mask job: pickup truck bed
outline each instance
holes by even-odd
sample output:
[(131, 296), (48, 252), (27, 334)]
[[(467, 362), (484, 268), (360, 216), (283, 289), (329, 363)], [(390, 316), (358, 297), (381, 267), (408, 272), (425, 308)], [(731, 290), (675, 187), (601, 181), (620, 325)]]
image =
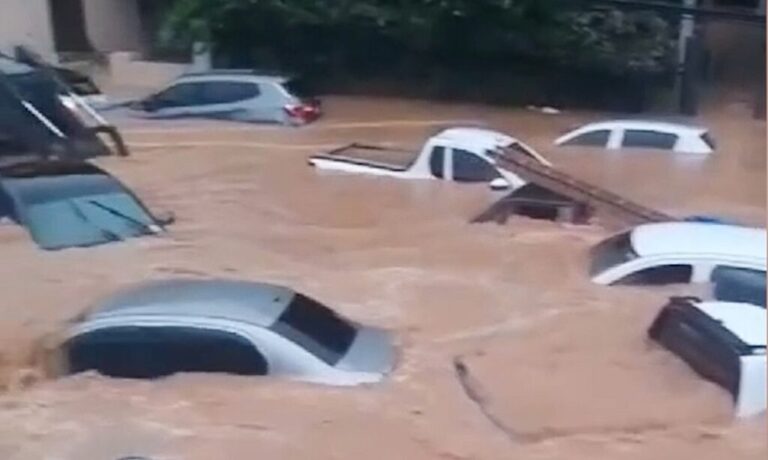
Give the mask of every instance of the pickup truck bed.
[(401, 149), (353, 143), (351, 144), (326, 153), (313, 156), (310, 160), (327, 160), (384, 169), (396, 172), (404, 172), (414, 163), (418, 155), (417, 152)]

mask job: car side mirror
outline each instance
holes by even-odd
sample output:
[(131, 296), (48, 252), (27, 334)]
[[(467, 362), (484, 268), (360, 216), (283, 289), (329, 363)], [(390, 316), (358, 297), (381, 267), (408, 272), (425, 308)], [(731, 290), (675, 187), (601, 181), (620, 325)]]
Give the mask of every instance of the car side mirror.
[(138, 109), (148, 112), (154, 112), (159, 108), (160, 104), (158, 100), (155, 97), (151, 96), (147, 98), (136, 103)]
[(489, 188), (494, 191), (499, 191), (508, 190), (512, 185), (504, 178), (499, 177), (489, 182)]

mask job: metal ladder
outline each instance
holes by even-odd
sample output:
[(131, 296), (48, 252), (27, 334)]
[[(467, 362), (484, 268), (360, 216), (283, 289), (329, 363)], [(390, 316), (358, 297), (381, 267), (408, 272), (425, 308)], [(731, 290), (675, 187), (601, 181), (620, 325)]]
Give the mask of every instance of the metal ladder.
[(583, 203), (588, 206), (596, 213), (618, 224), (633, 226), (644, 223), (671, 221), (678, 220), (673, 217), (631, 201), (614, 193), (581, 180), (553, 167), (542, 164), (534, 159), (519, 152), (509, 149), (501, 149), (495, 159), (497, 166), (512, 172), (528, 182), (539, 185), (575, 201)]

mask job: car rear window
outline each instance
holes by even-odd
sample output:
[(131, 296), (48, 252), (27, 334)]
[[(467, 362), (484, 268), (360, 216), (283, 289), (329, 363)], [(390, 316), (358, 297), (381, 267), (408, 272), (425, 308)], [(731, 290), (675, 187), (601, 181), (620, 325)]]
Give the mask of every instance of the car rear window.
[(280, 316), (270, 329), (297, 344), (330, 365), (334, 365), (346, 354), (355, 338), (357, 332), (356, 327), (325, 306), (314, 300), (301, 294), (296, 294), (287, 308)]
[(631, 232), (625, 232), (613, 236), (602, 241), (592, 248), (591, 253), (591, 266), (590, 273), (594, 276), (599, 274), (610, 268), (621, 264), (631, 260), (637, 257), (637, 253), (633, 249), (630, 236)]

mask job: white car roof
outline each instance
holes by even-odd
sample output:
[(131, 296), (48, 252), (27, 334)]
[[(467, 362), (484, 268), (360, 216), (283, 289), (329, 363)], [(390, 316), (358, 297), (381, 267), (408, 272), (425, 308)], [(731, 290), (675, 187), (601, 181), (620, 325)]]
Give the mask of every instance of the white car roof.
[(680, 134), (688, 134), (699, 135), (708, 131), (706, 128), (691, 124), (687, 124), (665, 121), (643, 120), (621, 119), (612, 120), (590, 123), (579, 128), (578, 131), (590, 131), (607, 129), (610, 130), (618, 128), (625, 129), (647, 130)]
[(493, 148), (501, 146), (506, 146), (518, 142), (518, 140), (506, 134), (491, 130), (479, 128), (467, 127), (450, 128), (440, 132), (436, 137), (447, 142), (451, 142), (461, 144), (474, 144), (488, 146), (485, 148)]
[(243, 73), (221, 73), (212, 72), (208, 73), (200, 73), (183, 75), (176, 79), (173, 83), (205, 81), (235, 81), (259, 83), (268, 83), (283, 84), (290, 80), (290, 78), (282, 75), (263, 75)]
[(722, 324), (727, 329), (748, 345), (762, 347), (766, 346), (768, 331), (767, 323), (768, 319), (765, 308), (745, 303), (710, 301), (693, 304), (694, 306)]
[(698, 222), (668, 222), (641, 225), (632, 230), (630, 236), (633, 248), (640, 256), (683, 255), (690, 255), (697, 256), (706, 255), (745, 260), (760, 261), (765, 265), (766, 259), (766, 233), (765, 229), (729, 225)]

